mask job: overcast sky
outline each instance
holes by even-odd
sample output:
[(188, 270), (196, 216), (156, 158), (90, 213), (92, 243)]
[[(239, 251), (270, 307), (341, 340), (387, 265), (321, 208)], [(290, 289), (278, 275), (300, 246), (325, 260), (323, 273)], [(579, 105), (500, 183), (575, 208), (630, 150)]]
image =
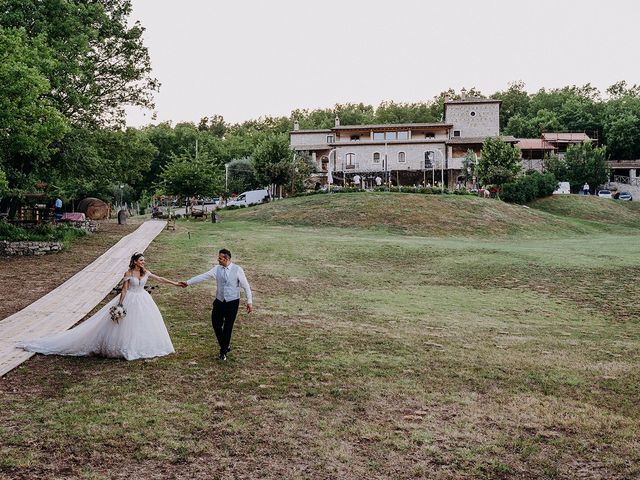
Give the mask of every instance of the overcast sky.
[(603, 91), (618, 80), (640, 84), (640, 3), (636, 0), (542, 0), (532, 1), (466, 0), (444, 1), (420, 0), (326, 0), (322, 1), (286, 0), (133, 0), (133, 18), (142, 22), (156, 77), (163, 84), (156, 98), (157, 121), (151, 121), (151, 112), (129, 111), (128, 124), (137, 126), (164, 121), (198, 121), (202, 116), (222, 115), (226, 121), (234, 123), (258, 117), (288, 115), (295, 108), (324, 108), (348, 102), (378, 105), (381, 101), (412, 102), (427, 101), (448, 88), (476, 87), (487, 95), (506, 89), (511, 81), (523, 80), (528, 91), (589, 83)]

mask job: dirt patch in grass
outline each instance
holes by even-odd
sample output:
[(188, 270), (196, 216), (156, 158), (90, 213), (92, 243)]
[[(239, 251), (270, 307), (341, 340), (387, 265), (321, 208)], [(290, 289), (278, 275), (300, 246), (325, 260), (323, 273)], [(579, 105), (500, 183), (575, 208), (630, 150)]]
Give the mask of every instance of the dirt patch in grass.
[(54, 289), (96, 259), (124, 236), (134, 231), (140, 225), (132, 223), (118, 225), (115, 221), (99, 222), (98, 231), (77, 240), (68, 248), (59, 253), (42, 256), (16, 257), (0, 257), (0, 284), (3, 288), (2, 299), (0, 303), (0, 319), (3, 319), (19, 311)]

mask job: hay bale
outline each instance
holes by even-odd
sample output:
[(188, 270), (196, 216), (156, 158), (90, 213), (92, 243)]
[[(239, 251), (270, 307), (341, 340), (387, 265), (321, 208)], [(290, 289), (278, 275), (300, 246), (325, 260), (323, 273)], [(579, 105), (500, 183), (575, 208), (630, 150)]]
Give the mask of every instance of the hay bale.
[(94, 220), (100, 220), (109, 218), (110, 206), (106, 203), (100, 199), (88, 197), (80, 201), (77, 208), (80, 212), (84, 213), (87, 219)]

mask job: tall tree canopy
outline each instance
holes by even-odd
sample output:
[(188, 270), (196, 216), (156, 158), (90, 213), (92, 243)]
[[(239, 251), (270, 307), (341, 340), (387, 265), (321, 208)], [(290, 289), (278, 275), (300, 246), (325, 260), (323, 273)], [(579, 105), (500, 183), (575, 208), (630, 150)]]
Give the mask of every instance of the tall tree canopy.
[(67, 121), (54, 106), (48, 96), (51, 85), (42, 72), (53, 63), (51, 50), (47, 47), (43, 36), (29, 38), (24, 29), (7, 29), (0, 27), (0, 168), (3, 164), (10, 183), (14, 187), (23, 186), (38, 169), (44, 169), (50, 158), (52, 143), (59, 140), (67, 129)]
[(139, 22), (129, 25), (129, 19), (132, 9), (131, 0), (0, 0), (0, 27), (23, 29), (30, 38), (44, 38), (52, 54), (52, 61), (42, 66), (41, 73), (50, 83), (49, 95), (59, 112), (75, 124), (85, 126), (124, 124), (124, 106), (129, 105), (153, 107), (153, 94), (159, 85), (157, 80), (151, 77), (151, 64), (147, 48), (143, 44), (142, 36), (144, 29)]

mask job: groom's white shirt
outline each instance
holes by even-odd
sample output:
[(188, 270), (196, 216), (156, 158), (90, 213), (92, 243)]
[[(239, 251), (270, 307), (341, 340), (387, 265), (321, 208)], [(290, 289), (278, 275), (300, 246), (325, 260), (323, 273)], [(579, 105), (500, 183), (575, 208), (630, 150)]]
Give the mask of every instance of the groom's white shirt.
[(216, 298), (221, 301), (231, 301), (240, 299), (240, 287), (244, 290), (247, 304), (252, 304), (252, 293), (248, 281), (242, 268), (234, 263), (231, 263), (226, 267), (219, 265), (214, 266), (211, 270), (187, 280), (187, 285), (193, 285), (211, 279), (216, 279)]

